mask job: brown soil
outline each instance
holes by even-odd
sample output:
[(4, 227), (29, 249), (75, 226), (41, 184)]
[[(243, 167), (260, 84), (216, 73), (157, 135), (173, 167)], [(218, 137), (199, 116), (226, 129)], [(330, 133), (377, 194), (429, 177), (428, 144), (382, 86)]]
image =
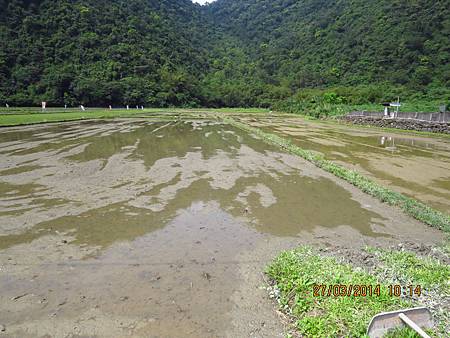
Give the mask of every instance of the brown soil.
[(297, 157), (286, 154), (226, 125), (204, 122), (154, 124), (145, 120), (106, 121), (2, 129), (0, 136), (0, 312), (1, 335), (14, 337), (125, 336), (144, 337), (283, 337), (285, 329), (266, 293), (262, 272), (267, 264), (280, 250), (293, 248), (301, 244), (344, 245), (356, 250), (367, 245), (389, 246), (408, 241), (432, 246), (442, 241), (442, 234), (365, 195), (350, 185), (326, 173)]

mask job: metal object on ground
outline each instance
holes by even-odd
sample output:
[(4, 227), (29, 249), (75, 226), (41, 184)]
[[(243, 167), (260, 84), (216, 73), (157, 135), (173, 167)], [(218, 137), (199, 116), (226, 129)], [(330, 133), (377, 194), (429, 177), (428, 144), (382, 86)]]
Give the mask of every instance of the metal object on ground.
[(371, 338), (381, 338), (390, 330), (403, 327), (408, 326), (416, 332), (422, 337), (429, 338), (429, 337), (422, 329), (431, 329), (434, 325), (431, 313), (426, 307), (418, 307), (420, 308), (415, 308), (396, 311), (383, 313), (376, 315), (371, 321), (367, 330), (367, 335)]

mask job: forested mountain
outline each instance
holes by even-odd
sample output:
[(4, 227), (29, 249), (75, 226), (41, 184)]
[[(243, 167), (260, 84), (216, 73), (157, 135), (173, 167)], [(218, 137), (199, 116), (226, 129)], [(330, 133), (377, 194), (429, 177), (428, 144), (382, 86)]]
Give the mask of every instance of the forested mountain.
[(450, 7), (447, 0), (219, 0), (203, 8), (186, 0), (30, 0), (0, 0), (0, 101), (21, 105), (35, 104), (45, 99), (52, 104), (74, 104), (108, 105), (140, 104), (156, 106), (244, 106), (257, 105), (270, 106), (293, 96), (298, 97), (309, 88), (331, 88), (349, 98), (356, 95), (359, 101), (374, 101), (397, 94), (447, 100), (450, 90)]
[(436, 80), (436, 86), (449, 85), (450, 75), (450, 4), (448, 0), (439, 1), (419, 0), (377, 0), (373, 1), (361, 0), (249, 0), (245, 1), (227, 0), (220, 0), (210, 6), (207, 10), (217, 25), (234, 35), (239, 37), (248, 48), (253, 58), (260, 62), (260, 66), (266, 74), (280, 81), (287, 79), (292, 87), (296, 88), (336, 84), (359, 84), (379, 82), (387, 80), (400, 85), (409, 84), (413, 88), (420, 89)]
[(207, 38), (199, 6), (195, 6), (188, 0), (40, 0), (0, 0), (0, 28), (1, 44), (0, 51), (1, 101), (7, 100), (20, 105), (35, 103), (45, 100), (52, 104), (66, 103), (72, 105), (80, 103), (101, 105), (110, 104), (184, 105), (196, 103), (191, 85), (204, 74), (204, 67), (208, 63), (205, 43), (203, 39)]

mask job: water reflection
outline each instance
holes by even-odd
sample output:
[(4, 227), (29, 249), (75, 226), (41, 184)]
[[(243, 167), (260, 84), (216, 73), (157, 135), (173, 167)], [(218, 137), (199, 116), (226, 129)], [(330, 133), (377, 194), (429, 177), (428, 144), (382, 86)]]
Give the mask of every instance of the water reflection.
[(412, 197), (446, 213), (450, 213), (450, 190), (444, 182), (450, 181), (450, 140), (442, 138), (389, 133), (340, 125), (307, 121), (297, 118), (284, 119), (268, 118), (246, 119), (246, 122), (268, 131), (290, 139), (298, 146), (323, 154), (327, 158), (347, 167), (358, 171), (380, 183), (404, 194)]
[[(29, 135), (30, 147), (17, 151), (14, 147), (2, 158), (18, 164), (19, 171), (9, 167), (0, 173), (0, 189), (9, 195), (0, 198), (0, 224), (9, 224), (0, 228), (3, 232), (15, 230), (15, 234), (1, 237), (0, 248), (4, 248), (33, 240), (47, 234), (74, 232), (76, 243), (105, 248), (117, 241), (130, 241), (145, 234), (162, 228), (181, 211), (195, 202), (216, 202), (224, 210), (260, 232), (277, 236), (294, 236), (304, 230), (312, 231), (318, 226), (332, 228), (347, 225), (368, 236), (379, 236), (371, 227), (383, 219), (378, 214), (362, 208), (359, 202), (353, 200), (351, 193), (331, 180), (316, 173), (304, 172), (303, 163), (296, 157), (279, 153), (279, 149), (271, 147), (239, 130), (218, 123), (175, 123), (90, 123), (85, 129), (82, 124), (70, 128), (49, 128), (36, 139)], [(24, 158), (33, 162), (23, 167)], [(14, 197), (13, 205), (8, 201)]]
[(388, 136), (380, 136), (379, 138), (379, 142), (380, 146), (386, 148), (395, 149), (396, 151), (398, 145), (414, 148), (421, 148), (429, 150), (434, 150), (436, 146), (435, 144), (430, 142), (413, 139)]

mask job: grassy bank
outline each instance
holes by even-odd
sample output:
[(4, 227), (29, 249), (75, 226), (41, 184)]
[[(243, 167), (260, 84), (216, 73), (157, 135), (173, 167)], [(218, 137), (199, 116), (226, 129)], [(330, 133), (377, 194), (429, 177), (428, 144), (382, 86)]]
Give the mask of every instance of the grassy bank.
[[(428, 332), (433, 336), (439, 336), (448, 329), (448, 317), (442, 304), (443, 299), (448, 299), (450, 294), (447, 282), (450, 275), (450, 267), (433, 258), (421, 258), (410, 252), (404, 251), (400, 252), (369, 248), (363, 253), (358, 252), (358, 255), (367, 255), (376, 268), (372, 269), (350, 264), (346, 257), (332, 257), (319, 252), (309, 247), (302, 247), (295, 250), (282, 253), (269, 265), (266, 272), (272, 283), (269, 289), (272, 297), (276, 298), (283, 312), (289, 317), (294, 328), (293, 335), (312, 337), (364, 337), (371, 318), (378, 313), (421, 305), (426, 305), (432, 308), (437, 324), (434, 331)], [(389, 286), (394, 284), (421, 286), (420, 292), (398, 296), (391, 294)], [(350, 285), (363, 285), (372, 287), (372, 291), (367, 291), (365, 296), (354, 290), (350, 290)], [(344, 285), (347, 289), (341, 288), (336, 296), (334, 290), (328, 295), (328, 285)], [(414, 337), (408, 329), (395, 332), (394, 337)], [(325, 289), (314, 285), (325, 285)]]
[(52, 122), (58, 122), (82, 120), (106, 118), (133, 117), (150, 115), (151, 114), (181, 114), (210, 113), (227, 113), (231, 114), (236, 113), (259, 114), (268, 112), (268, 110), (260, 108), (233, 108), (211, 109), (192, 109), (170, 108), (151, 108), (142, 110), (138, 109), (115, 109), (111, 110), (107, 109), (87, 109), (85, 112), (78, 109), (70, 109), (66, 110), (59, 108), (49, 108), (44, 114), (39, 108), (12, 108), (8, 109), (3, 109), (0, 113), (0, 126), (12, 126)]
[(103, 118), (126, 117), (145, 113), (145, 111), (139, 110), (107, 110), (95, 109), (97, 110), (79, 111), (68, 111), (54, 110), (44, 113), (31, 110), (22, 110), (0, 114), (0, 126), (12, 126), (52, 122), (58, 122), (82, 120)]
[(224, 118), (227, 122), (236, 127), (256, 135), (269, 144), (275, 145), (293, 154), (300, 156), (326, 171), (331, 173), (338, 177), (343, 179), (357, 187), (364, 192), (392, 206), (397, 206), (407, 214), (424, 223), (450, 233), (450, 218), (449, 216), (426, 205), (418, 201), (391, 190), (376, 183), (355, 171), (351, 170), (327, 160), (311, 151), (303, 149), (293, 144), (288, 140), (273, 134), (267, 133), (231, 118)]

